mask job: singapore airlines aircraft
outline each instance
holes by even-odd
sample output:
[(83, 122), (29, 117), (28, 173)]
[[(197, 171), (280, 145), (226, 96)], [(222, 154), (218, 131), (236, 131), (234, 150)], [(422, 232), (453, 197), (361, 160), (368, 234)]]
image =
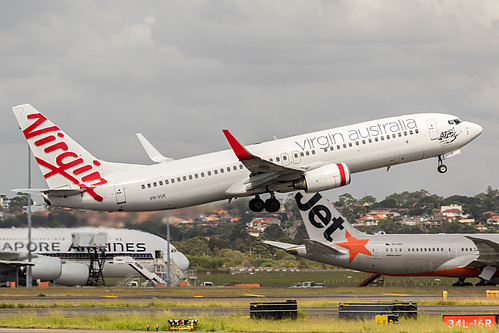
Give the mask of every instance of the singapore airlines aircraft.
[[(117, 211), (139, 211), (162, 210), (186, 207), (226, 199), (249, 196), (256, 196), (249, 202), (250, 210), (276, 212), (281, 205), (275, 197), (275, 192), (288, 192), (300, 189), (310, 193), (337, 188), (349, 184), (353, 173), (436, 157), (438, 158), (438, 171), (444, 173), (447, 169), (442, 160), (460, 153), (460, 149), (481, 134), (482, 128), (478, 125), (448, 114), (415, 114), (382, 119), (251, 145), (245, 148), (227, 130), (223, 131), (232, 149), (178, 160), (163, 157), (140, 133), (138, 138), (155, 165), (136, 165), (106, 162), (93, 156), (42, 114), (29, 104), (13, 107), (13, 111), (47, 182), (48, 188), (40, 190), (47, 203), (56, 206), (94, 210)], [(264, 193), (269, 193), (271, 197), (264, 201), (259, 196)]]
[(272, 241), (264, 241), (270, 245), (284, 249), (289, 253), (310, 259), (342, 267), (380, 275), (403, 276), (432, 276), (455, 277), (459, 279), (455, 286), (472, 285), (464, 282), (467, 277), (478, 277), (482, 280), (476, 285), (485, 285), (499, 282), (499, 275), (497, 271), (499, 264), (499, 234), (429, 234), (421, 235), (397, 234), (369, 235), (361, 232), (355, 228), (319, 193), (310, 194), (300, 191), (294, 196), (310, 238), (301, 245), (296, 245)]
[[(88, 239), (93, 241), (94, 237), (101, 237), (106, 245), (105, 250), (105, 261), (102, 273), (104, 278), (124, 278), (134, 271), (126, 261), (120, 260), (124, 257), (131, 257), (150, 271), (154, 271), (155, 258), (163, 258), (166, 262), (167, 252), (167, 241), (155, 235), (137, 230), (133, 230), (109, 228), (86, 228), (32, 228), (32, 236), (31, 249), (34, 254), (32, 272), (33, 279), (39, 279), (43, 281), (54, 281), (58, 284), (69, 285), (85, 285), (89, 279), (89, 254), (87, 249), (83, 247), (82, 243), (76, 243), (74, 236), (81, 236), (77, 239)], [(27, 258), (28, 230), (24, 228), (0, 229), (0, 282), (10, 281), (12, 277), (12, 267), (16, 265), (24, 265)], [(170, 258), (182, 272), (189, 267), (189, 260), (170, 243)]]

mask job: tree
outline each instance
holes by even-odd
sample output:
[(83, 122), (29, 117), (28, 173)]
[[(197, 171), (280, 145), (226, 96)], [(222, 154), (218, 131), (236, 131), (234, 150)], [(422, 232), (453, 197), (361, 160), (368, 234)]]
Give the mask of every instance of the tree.
[(279, 225), (275, 224), (272, 224), (266, 227), (263, 234), (263, 236), (264, 236), (270, 240), (277, 240), (282, 237), (286, 235)]

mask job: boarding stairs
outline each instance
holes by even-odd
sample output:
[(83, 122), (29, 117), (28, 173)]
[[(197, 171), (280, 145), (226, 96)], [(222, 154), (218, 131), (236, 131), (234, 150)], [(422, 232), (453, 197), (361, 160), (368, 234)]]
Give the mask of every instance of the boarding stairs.
[[(120, 257), (116, 256), (113, 260), (125, 264), (127, 264), (134, 269), (137, 273), (131, 273), (117, 284), (116, 287), (135, 285), (146, 286), (148, 281), (150, 281), (155, 285), (161, 285), (168, 286), (167, 269), (167, 265), (161, 257), (154, 260), (154, 272), (152, 272), (131, 257), (125, 256)], [(178, 267), (172, 259), (170, 262), (170, 286), (178, 286), (182, 280), (188, 278)], [(142, 283), (139, 282), (141, 276), (147, 280)], [(133, 281), (137, 281), (134, 284)]]
[(384, 286), (384, 276), (380, 274), (371, 274), (361, 282), (358, 285), (358, 287), (375, 286)]

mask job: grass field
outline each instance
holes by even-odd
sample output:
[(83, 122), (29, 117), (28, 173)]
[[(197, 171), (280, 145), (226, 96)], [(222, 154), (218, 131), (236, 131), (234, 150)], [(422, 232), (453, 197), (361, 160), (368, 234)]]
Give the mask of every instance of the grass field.
[[(328, 286), (356, 286), (371, 274), (348, 270), (318, 270), (316, 271), (284, 272), (257, 272), (253, 274), (231, 274), (227, 272), (221, 272), (199, 271), (198, 276), (200, 282), (207, 281), (213, 282), (216, 285), (243, 283), (258, 283), (264, 286), (288, 286), (301, 281), (310, 281), (321, 282)], [(385, 286), (449, 286), (456, 282), (457, 278), (429, 277), (395, 277), (385, 276)], [(475, 283), (479, 281), (478, 279), (468, 279), (469, 282)]]

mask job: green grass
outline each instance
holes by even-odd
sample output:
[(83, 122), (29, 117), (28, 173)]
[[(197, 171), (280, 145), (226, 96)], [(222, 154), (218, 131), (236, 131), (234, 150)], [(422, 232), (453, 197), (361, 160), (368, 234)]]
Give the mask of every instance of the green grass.
[(154, 315), (145, 315), (138, 313), (130, 315), (93, 315), (82, 317), (65, 318), (56, 310), (48, 317), (27, 316), (19, 316), (3, 318), (1, 322), (1, 327), (45, 328), (74, 329), (118, 329), (144, 331), (147, 324), (153, 327), (157, 324), (162, 332), (169, 327), (168, 319), (198, 319), (196, 330), (211, 332), (221, 331), (236, 332), (448, 332), (440, 317), (419, 316), (418, 320), (401, 319), (399, 324), (378, 325), (373, 320), (361, 321), (350, 321), (326, 318), (308, 318), (304, 315), (300, 315), (298, 319), (272, 320), (252, 319), (248, 317), (242, 317), (238, 315), (212, 316), (208, 314), (197, 316), (193, 318), (186, 318), (169, 311)]

